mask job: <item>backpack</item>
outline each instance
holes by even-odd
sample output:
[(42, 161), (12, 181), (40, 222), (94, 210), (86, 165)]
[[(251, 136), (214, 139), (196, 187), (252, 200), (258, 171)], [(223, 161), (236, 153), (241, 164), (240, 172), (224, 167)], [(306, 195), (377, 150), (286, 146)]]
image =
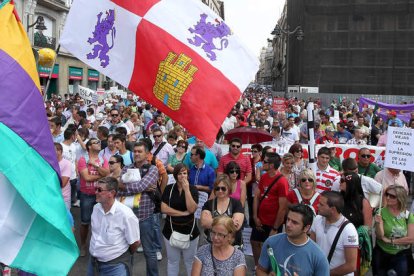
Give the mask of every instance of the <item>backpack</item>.
[(313, 204), (318, 197), (319, 194), (315, 192), (315, 193), (310, 200), (309, 204), (303, 203), (303, 199), (298, 189), (297, 188), (293, 189), (297, 197), (300, 204), (304, 204), (309, 206), (312, 210), (314, 214), (315, 217), (316, 215), (316, 214), (315, 210), (313, 206)]

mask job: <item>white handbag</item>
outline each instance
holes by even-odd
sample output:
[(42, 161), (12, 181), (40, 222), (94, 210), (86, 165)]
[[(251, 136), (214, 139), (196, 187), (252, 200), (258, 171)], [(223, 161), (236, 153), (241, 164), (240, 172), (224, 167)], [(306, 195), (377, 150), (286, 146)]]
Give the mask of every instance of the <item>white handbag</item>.
[[(180, 249), (188, 249), (190, 246), (190, 238), (192, 234), (195, 224), (195, 217), (193, 220), (193, 225), (190, 234), (183, 234), (179, 232), (173, 230), (172, 221), (171, 215), (170, 217), (170, 224), (172, 232), (170, 238), (169, 242), (171, 246)], [(171, 206), (170, 202), (173, 189), (175, 185), (176, 184), (174, 184), (171, 189), (169, 199), (169, 206)]]

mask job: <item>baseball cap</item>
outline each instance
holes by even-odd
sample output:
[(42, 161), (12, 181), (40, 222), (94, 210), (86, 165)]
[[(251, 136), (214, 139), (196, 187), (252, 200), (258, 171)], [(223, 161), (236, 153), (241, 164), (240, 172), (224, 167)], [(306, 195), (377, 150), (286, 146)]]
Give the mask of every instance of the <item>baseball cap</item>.
[(389, 114), (392, 116), (396, 116), (397, 115), (396, 111), (391, 111)]

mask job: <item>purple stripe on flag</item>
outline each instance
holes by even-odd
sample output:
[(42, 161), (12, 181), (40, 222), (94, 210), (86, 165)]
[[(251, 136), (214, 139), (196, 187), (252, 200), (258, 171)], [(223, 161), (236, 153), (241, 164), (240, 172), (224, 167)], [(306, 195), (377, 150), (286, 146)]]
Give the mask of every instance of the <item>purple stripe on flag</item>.
[(56, 155), (50, 130), (47, 119), (42, 96), (32, 79), (16, 60), (0, 49), (0, 121), (6, 125), (21, 137), (43, 157), (53, 168), (60, 176), (60, 172), (57, 161)]

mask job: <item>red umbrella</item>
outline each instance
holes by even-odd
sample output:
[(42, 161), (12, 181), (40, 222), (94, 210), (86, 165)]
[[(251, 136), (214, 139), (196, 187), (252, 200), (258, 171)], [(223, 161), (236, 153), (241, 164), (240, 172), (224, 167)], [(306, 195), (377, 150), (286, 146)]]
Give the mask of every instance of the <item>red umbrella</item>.
[(239, 138), (241, 139), (243, 144), (252, 144), (265, 142), (272, 141), (273, 137), (267, 131), (255, 128), (249, 127), (240, 127), (232, 129), (225, 134), (225, 138), (228, 142), (234, 138)]

